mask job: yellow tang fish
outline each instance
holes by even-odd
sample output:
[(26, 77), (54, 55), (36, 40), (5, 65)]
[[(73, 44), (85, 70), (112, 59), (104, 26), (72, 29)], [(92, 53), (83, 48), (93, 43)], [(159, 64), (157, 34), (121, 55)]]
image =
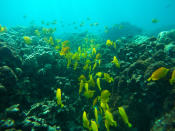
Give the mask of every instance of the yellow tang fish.
[(89, 67), (89, 76), (92, 69), (91, 64)]
[(67, 68), (69, 68), (71, 63), (71, 58), (67, 58)]
[(100, 67), (101, 64), (101, 60), (98, 61)]
[(79, 76), (81, 77), (78, 78), (79, 81), (84, 80), (82, 81), (86, 81), (86, 78), (83, 74)]
[(35, 35), (40, 36), (40, 34), (39, 30), (35, 30)]
[(74, 68), (72, 69), (76, 70), (78, 65), (78, 64), (77, 60), (74, 64)]
[(96, 106), (94, 109), (94, 112), (96, 123), (98, 123), (98, 112)]
[(32, 43), (32, 39), (30, 37), (26, 36), (23, 37), (25, 43), (27, 44), (31, 44)]
[(88, 91), (89, 88), (89, 84), (87, 83), (84, 84), (85, 90), (86, 91)]
[(101, 91), (100, 80), (100, 78), (97, 78), (97, 85), (100, 91)]
[(61, 56), (64, 55), (68, 54), (70, 50), (70, 47), (62, 47), (60, 54)]
[(94, 47), (92, 50), (92, 55), (95, 55), (96, 53), (96, 49)]
[(69, 43), (71, 43), (67, 40), (66, 40), (62, 42), (61, 43), (62, 47), (69, 47)]
[(175, 83), (175, 69), (174, 69), (171, 76), (171, 77), (170, 81), (169, 79), (170, 85), (174, 85), (172, 84)]
[(57, 44), (55, 47), (55, 50), (59, 50), (60, 48), (59, 44), (58, 46)]
[(78, 49), (78, 53), (81, 53), (81, 47), (79, 45)]
[(163, 78), (166, 77), (166, 76), (168, 72), (170, 70), (164, 67), (161, 67), (159, 68), (155, 71), (152, 73), (151, 77), (148, 78), (147, 81), (151, 81), (151, 80), (155, 81)]
[(83, 114), (83, 127), (89, 129), (89, 121), (86, 114), (86, 111), (84, 111)]
[(118, 59), (117, 60), (116, 56), (114, 56), (112, 63), (114, 63), (117, 68), (120, 68), (120, 65)]
[(83, 68), (83, 70), (88, 70), (89, 68), (89, 64), (85, 64)]
[(128, 126), (128, 127), (132, 127), (132, 125), (129, 121), (126, 113), (123, 107), (118, 107), (119, 113), (121, 116), (123, 120)]
[(95, 121), (91, 120), (91, 130), (94, 131), (98, 131), (98, 127)]
[(116, 127), (117, 126), (117, 122), (113, 119), (113, 116), (111, 112), (107, 110), (105, 112), (105, 119), (108, 123), (108, 125), (115, 126)]
[(113, 42), (109, 40), (107, 40), (106, 43), (107, 46), (112, 46), (113, 44)]
[(7, 30), (7, 28), (6, 27), (2, 27), (0, 24), (0, 32), (6, 32)]
[(92, 76), (92, 74), (90, 74), (89, 77), (90, 79), (88, 81), (89, 87), (95, 87), (95, 82)]
[[(109, 109), (109, 105), (106, 103), (101, 102), (100, 105), (104, 112)], [(102, 114), (102, 111), (101, 112)]]
[(107, 130), (108, 131), (109, 131), (109, 123), (106, 119), (105, 122), (105, 126)]
[(75, 60), (79, 61), (80, 59), (80, 54), (77, 52), (73, 54), (72, 59)]
[(97, 71), (96, 76), (101, 77), (102, 77), (103, 72), (102, 74), (102, 72), (98, 72)]
[(61, 89), (59, 87), (56, 92), (57, 104), (62, 106), (61, 107), (61, 108), (65, 105), (62, 104), (61, 97)]
[(54, 45), (54, 42), (53, 37), (50, 36), (48, 42), (49, 44)]
[(59, 44), (61, 41), (61, 39), (56, 39), (57, 44)]
[(96, 56), (97, 61), (99, 58), (100, 60), (101, 55), (99, 52)]
[(95, 92), (94, 90), (89, 90), (84, 92), (84, 96), (88, 99), (93, 97)]
[(93, 107), (97, 104), (98, 98), (97, 96), (93, 101)]
[(109, 101), (109, 98), (111, 94), (108, 90), (103, 90), (101, 93), (100, 100), (101, 98), (101, 102), (106, 103)]
[(92, 70), (96, 70), (95, 69), (97, 65), (96, 61), (93, 66)]
[(110, 76), (108, 73), (104, 73), (104, 78), (103, 79), (107, 81), (109, 83), (113, 82), (115, 80), (111, 77)]
[(84, 86), (84, 83), (82, 79), (80, 82), (79, 92), (79, 96), (82, 91)]

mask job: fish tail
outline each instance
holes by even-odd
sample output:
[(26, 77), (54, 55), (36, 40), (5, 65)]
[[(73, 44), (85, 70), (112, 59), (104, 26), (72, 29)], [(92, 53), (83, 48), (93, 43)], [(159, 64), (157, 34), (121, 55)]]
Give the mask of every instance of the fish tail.
[(132, 124), (128, 122), (128, 127), (131, 128), (132, 126)]
[(64, 104), (61, 104), (61, 108), (65, 107), (64, 106)]

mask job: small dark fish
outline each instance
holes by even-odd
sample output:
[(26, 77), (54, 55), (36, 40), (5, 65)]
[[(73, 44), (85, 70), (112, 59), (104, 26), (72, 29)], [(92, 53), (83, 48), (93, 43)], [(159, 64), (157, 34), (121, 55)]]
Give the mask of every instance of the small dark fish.
[(45, 24), (45, 21), (43, 20), (42, 19), (41, 24)]
[(87, 17), (87, 20), (90, 21), (92, 19), (89, 17)]
[(170, 8), (171, 6), (171, 4), (168, 4), (164, 7), (166, 8)]
[(95, 25), (91, 24), (89, 25), (92, 27)]
[(81, 22), (80, 25), (80, 27), (83, 27), (84, 26), (84, 22)]
[(152, 23), (158, 23), (159, 21), (157, 19), (153, 18), (152, 21)]
[(50, 24), (50, 22), (47, 22), (46, 25), (49, 26)]
[(93, 24), (95, 25), (93, 26), (98, 26), (100, 24), (97, 22)]
[(26, 13), (24, 16), (23, 14), (23, 18), (26, 19), (27, 17)]
[(54, 21), (50, 24), (54, 25), (57, 24), (57, 20), (53, 20)]
[(33, 20), (31, 20), (30, 25), (35, 25), (35, 21)]

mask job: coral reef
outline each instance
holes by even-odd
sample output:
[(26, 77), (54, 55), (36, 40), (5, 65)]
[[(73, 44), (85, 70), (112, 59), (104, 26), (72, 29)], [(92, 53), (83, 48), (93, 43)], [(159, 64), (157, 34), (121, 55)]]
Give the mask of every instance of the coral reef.
[[(173, 30), (162, 32), (156, 37), (141, 35), (136, 35), (141, 31), (135, 27), (131, 28), (129, 24), (123, 23), (121, 28), (131, 29), (131, 34), (133, 37), (120, 37), (125, 35), (114, 28), (110, 32), (115, 35), (106, 39), (90, 34), (86, 32), (81, 34), (71, 34), (64, 37), (67, 41), (56, 39), (53, 34), (53, 30), (45, 29), (33, 26), (27, 28), (21, 27), (12, 28), (5, 32), (0, 34), (0, 126), (0, 130), (61, 130), (80, 131), (85, 130), (84, 126), (89, 129), (94, 129), (98, 128), (102, 131), (107, 129), (125, 131), (135, 130), (142, 131), (151, 131), (175, 130), (174, 126), (175, 104), (175, 85), (169, 83), (175, 64), (175, 31)], [(148, 79), (159, 67), (164, 67), (168, 69), (166, 75), (156, 80), (152, 79), (148, 81)], [(31, 37), (31, 42), (27, 44), (23, 38), (25, 36)], [(59, 104), (58, 106), (56, 92), (58, 88), (60, 89), (59, 96)], [(69, 50), (60, 55), (60, 53), (65, 47), (69, 47)], [(105, 45), (108, 39), (110, 39), (112, 44)], [(88, 116), (83, 115), (86, 111)], [(95, 110), (95, 118), (94, 115), (94, 108)], [(120, 38), (120, 41), (116, 40)], [(62, 104), (65, 106), (60, 106)]]

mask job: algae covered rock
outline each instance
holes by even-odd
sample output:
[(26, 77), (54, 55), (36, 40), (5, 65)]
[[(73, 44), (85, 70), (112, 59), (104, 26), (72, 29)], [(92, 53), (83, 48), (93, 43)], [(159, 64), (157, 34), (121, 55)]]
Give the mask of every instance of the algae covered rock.
[(151, 127), (151, 131), (174, 131), (175, 129), (175, 109), (172, 109), (170, 112), (166, 113), (160, 118), (155, 121), (152, 128)]
[(139, 44), (143, 44), (147, 42), (147, 41), (151, 39), (147, 36), (143, 35), (138, 35), (134, 37), (133, 43)]
[(1, 46), (0, 47), (0, 66), (5, 65), (7, 65), (11, 67), (20, 66), (21, 66), (21, 59), (14, 54), (14, 52), (8, 47), (3, 45)]
[[(5, 86), (3, 86), (0, 82), (0, 96), (4, 96), (2, 95), (7, 92), (7, 88), (6, 90)], [(2, 98), (1, 97), (1, 99), (2, 99)]]
[(11, 61), (14, 57), (12, 51), (7, 47), (4, 46), (0, 47), (0, 59), (11, 59)]
[(164, 50), (169, 56), (174, 57), (175, 57), (175, 42), (172, 42), (166, 45), (165, 46)]
[(10, 67), (6, 66), (2, 66), (1, 68), (0, 66), (0, 83), (1, 83), (5, 86), (7, 87), (15, 85), (17, 80), (18, 80), (18, 79), (15, 73)]
[(44, 53), (36, 55), (36, 56), (38, 63), (40, 66), (43, 65), (47, 64), (51, 64), (55, 62), (55, 58), (53, 53), (51, 52), (44, 52)]
[(175, 41), (175, 30), (172, 30), (168, 31), (164, 31), (159, 33), (158, 36), (158, 40), (159, 42), (167, 44), (173, 41)]

